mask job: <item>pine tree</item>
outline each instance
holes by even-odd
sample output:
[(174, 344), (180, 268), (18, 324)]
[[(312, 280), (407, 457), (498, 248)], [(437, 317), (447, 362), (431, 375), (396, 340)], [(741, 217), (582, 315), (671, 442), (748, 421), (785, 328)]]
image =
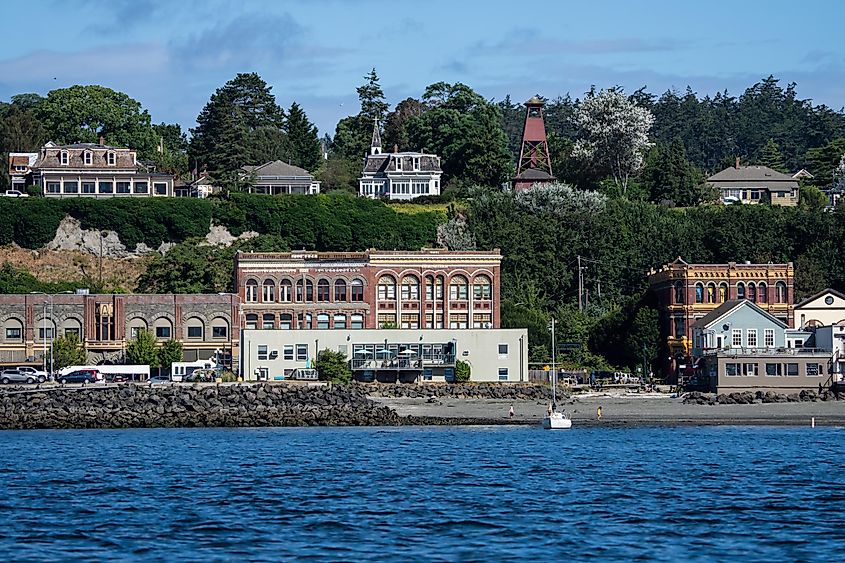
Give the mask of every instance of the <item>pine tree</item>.
[(306, 114), (297, 103), (293, 102), (287, 114), (286, 127), (287, 139), (289, 150), (288, 154), (291, 164), (301, 167), (313, 173), (321, 165), (321, 149), (317, 129), (309, 120)]
[(198, 126), (193, 130), (190, 150), (191, 160), (201, 166), (206, 166), (213, 177), (218, 178), (235, 174), (240, 167), (247, 164), (261, 164), (275, 157), (276, 147), (267, 147), (259, 130), (268, 129), (281, 133), (284, 122), (284, 112), (277, 104), (270, 87), (257, 73), (241, 74), (215, 91), (197, 119)]
[(389, 105), (385, 100), (384, 94), (381, 88), (375, 67), (364, 77), (367, 82), (355, 90), (358, 94), (361, 107), (359, 116), (363, 117), (365, 121), (372, 123), (376, 120), (383, 121), (388, 109)]
[(784, 158), (777, 144), (772, 138), (769, 138), (760, 151), (758, 159), (759, 163), (774, 170), (785, 173), (787, 170), (784, 162)]
[(378, 121), (380, 128), (389, 107), (378, 81), (378, 77), (374, 68), (365, 78), (366, 83), (356, 89), (359, 99), (361, 110), (357, 115), (343, 118), (337, 124), (332, 150), (338, 155), (351, 160), (359, 160), (368, 153), (374, 123)]

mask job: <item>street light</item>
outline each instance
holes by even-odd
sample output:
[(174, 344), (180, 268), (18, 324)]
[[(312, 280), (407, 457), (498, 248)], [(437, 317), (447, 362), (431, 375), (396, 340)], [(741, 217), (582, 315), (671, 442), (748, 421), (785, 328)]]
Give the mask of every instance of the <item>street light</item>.
[[(50, 321), (52, 326), (49, 333), (50, 337), (50, 369), (47, 375), (52, 375), (53, 359), (54, 354), (52, 349), (53, 345), (53, 334), (55, 329), (55, 325), (53, 315), (54, 305), (53, 300), (55, 296), (44, 292), (32, 291), (31, 294), (38, 294), (43, 295), (50, 301)], [(43, 367), (46, 372), (47, 370), (47, 301), (45, 300), (43, 307), (43, 316), (42, 316), (44, 335), (42, 336), (43, 352)]]

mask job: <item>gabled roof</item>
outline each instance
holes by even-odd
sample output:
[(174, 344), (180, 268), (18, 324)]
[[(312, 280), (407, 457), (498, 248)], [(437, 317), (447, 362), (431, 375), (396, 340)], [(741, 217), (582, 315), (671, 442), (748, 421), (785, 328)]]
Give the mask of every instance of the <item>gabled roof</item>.
[(253, 173), (258, 177), (266, 176), (295, 177), (311, 177), (311, 173), (304, 169), (284, 162), (280, 160), (270, 162), (256, 166), (243, 166), (242, 170), (249, 173)]
[(827, 288), (823, 290), (816, 293), (811, 296), (806, 298), (799, 303), (794, 306), (796, 309), (818, 299), (823, 296), (827, 294), (831, 294), (841, 299), (845, 300), (845, 294), (831, 288)]
[(693, 323), (692, 328), (705, 328), (713, 324), (734, 311), (743, 306), (749, 306), (756, 312), (777, 324), (782, 328), (787, 328), (787, 325), (758, 306), (754, 303), (746, 299), (740, 300), (728, 300), (723, 303), (703, 317)]
[(519, 180), (555, 180), (556, 178), (545, 171), (533, 168), (527, 168), (517, 175), (514, 179)]
[(788, 190), (799, 187), (796, 179), (791, 176), (776, 171), (768, 167), (759, 165), (747, 166), (729, 167), (707, 178), (707, 182), (718, 187), (729, 187), (740, 184), (744, 187), (752, 187), (756, 185), (776, 190)]

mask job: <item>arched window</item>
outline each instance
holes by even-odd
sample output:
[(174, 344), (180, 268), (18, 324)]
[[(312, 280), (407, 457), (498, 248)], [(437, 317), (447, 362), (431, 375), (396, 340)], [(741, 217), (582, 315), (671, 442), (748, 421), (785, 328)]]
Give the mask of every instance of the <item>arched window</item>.
[(715, 283), (711, 282), (707, 284), (707, 304), (714, 304), (716, 301), (716, 288)]
[(246, 282), (245, 290), (245, 300), (248, 302), (257, 302), (258, 298), (258, 283), (255, 279), (251, 279)]
[(364, 286), (362, 280), (356, 278), (350, 283), (351, 289), (351, 302), (364, 302)]
[(753, 282), (748, 284), (747, 289), (747, 296), (748, 300), (749, 300), (756, 303), (757, 299), (757, 295), (756, 286)]
[(276, 287), (274, 280), (270, 279), (265, 279), (263, 283), (262, 290), (262, 302), (274, 302), (275, 292)]
[(723, 303), (727, 300), (728, 288), (727, 284), (725, 282), (721, 282), (719, 285), (719, 303)]
[(378, 298), (380, 301), (389, 300), (396, 300), (396, 281), (394, 277), (390, 275), (383, 275), (378, 282)]
[(335, 281), (334, 288), (334, 302), (343, 302), (347, 301), (347, 285), (344, 279), (339, 279)]
[(363, 314), (351, 314), (350, 321), (350, 329), (363, 329), (364, 327), (363, 318)]
[(466, 278), (460, 274), (452, 278), (450, 282), (450, 300), (468, 300), (468, 283)]
[(403, 301), (407, 300), (412, 301), (418, 301), (420, 297), (419, 286), (419, 279), (411, 275), (403, 277), (402, 282), (401, 295)]
[(673, 302), (676, 304), (682, 304), (685, 302), (684, 295), (684, 291), (683, 282), (677, 281), (673, 283), (674, 295)]
[(704, 288), (703, 283), (699, 282), (695, 284), (695, 303), (704, 303)]
[(787, 288), (786, 284), (782, 281), (778, 281), (775, 286), (776, 298), (776, 303), (787, 303)]
[(292, 284), (290, 280), (281, 280), (279, 287), (279, 302), (290, 302), (292, 299)]
[(319, 279), (317, 286), (317, 302), (326, 302), (330, 301), (330, 285), (327, 279)]
[[(299, 279), (296, 283), (295, 288), (296, 298), (296, 302), (313, 302), (314, 298), (313, 291), (313, 283), (311, 280), (307, 280), (303, 283), (303, 279)], [(304, 286), (304, 292), (302, 291)]]
[(317, 328), (322, 330), (329, 329), (329, 314), (321, 313), (317, 315)]
[(247, 314), (245, 321), (245, 327), (248, 329), (258, 329), (258, 314)]
[(478, 275), (473, 280), (473, 297), (475, 301), (484, 300), (492, 300), (492, 284), (490, 278), (485, 275)]
[(761, 282), (758, 284), (758, 288), (757, 301), (760, 303), (768, 303), (767, 287), (765, 283)]
[(280, 316), (280, 328), (283, 329), (290, 330), (292, 327), (292, 314), (288, 313), (282, 313)]
[(13, 318), (9, 318), (5, 323), (2, 334), (0, 332), (0, 338), (8, 342), (19, 342), (23, 340), (24, 335), (23, 324), (19, 319)]
[(262, 325), (262, 329), (275, 329), (275, 315), (271, 313), (264, 313), (263, 316)]
[(334, 317), (334, 325), (333, 325), (335, 329), (343, 329), (347, 328), (347, 318), (345, 314), (335, 314)]
[(738, 282), (737, 285), (737, 296), (736, 294), (737, 299), (745, 299), (746, 297), (746, 288), (744, 283), (742, 282)]

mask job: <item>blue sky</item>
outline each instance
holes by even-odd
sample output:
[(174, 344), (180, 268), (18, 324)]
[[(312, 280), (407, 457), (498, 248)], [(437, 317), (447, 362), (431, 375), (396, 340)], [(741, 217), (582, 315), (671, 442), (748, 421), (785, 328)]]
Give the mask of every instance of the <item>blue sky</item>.
[(488, 98), (501, 99), (507, 94), (519, 102), (535, 93), (552, 97), (569, 92), (577, 98), (594, 85), (601, 88), (620, 84), (629, 92), (643, 86), (656, 93), (689, 85), (701, 94), (726, 89), (735, 94), (771, 73), (783, 82), (797, 81), (799, 95), (836, 108), (845, 107), (845, 50), (841, 37), (845, 1), (604, 0), (512, 2), (493, 0), (309, 0), (305, 1), (211, 0), (7, 0), (4, 6), (0, 52), (0, 100), (22, 92), (45, 92), (75, 84), (99, 84), (126, 92), (149, 110), (155, 122), (177, 122), (189, 128), (213, 91), (239, 72), (257, 71), (271, 86), (282, 107), (297, 100), (322, 132), (332, 131), (339, 117), (358, 112), (355, 90), (368, 70), (375, 66), (391, 106), (409, 96), (419, 97), (427, 85), (437, 81), (464, 82)]

